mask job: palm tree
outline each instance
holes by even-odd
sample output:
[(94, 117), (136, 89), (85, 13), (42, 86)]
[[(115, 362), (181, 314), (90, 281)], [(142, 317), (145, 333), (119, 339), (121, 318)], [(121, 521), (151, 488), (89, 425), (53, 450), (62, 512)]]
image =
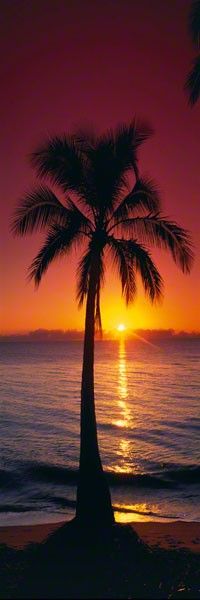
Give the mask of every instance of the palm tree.
[[(73, 134), (50, 138), (32, 154), (31, 161), (41, 181), (49, 180), (51, 188), (44, 184), (37, 186), (23, 197), (15, 211), (12, 223), (12, 230), (15, 235), (23, 236), (38, 230), (46, 230), (46, 240), (29, 268), (29, 276), (38, 286), (49, 265), (56, 259), (69, 254), (75, 246), (84, 246), (77, 271), (77, 299), (80, 306), (86, 301), (86, 308), (81, 397), (81, 433), (79, 474), (76, 515), (77, 522), (95, 525), (99, 523), (112, 524), (114, 519), (109, 489), (102, 467), (98, 445), (94, 395), (94, 344), (95, 326), (101, 330), (100, 292), (104, 281), (105, 257), (110, 258), (120, 277), (123, 295), (127, 304), (134, 300), (136, 293), (136, 275), (140, 275), (146, 293), (152, 302), (161, 298), (163, 281), (152, 259), (146, 244), (169, 250), (175, 262), (187, 274), (190, 270), (192, 259), (191, 241), (186, 231), (160, 214), (160, 196), (155, 184), (147, 178), (140, 176), (138, 166), (138, 148), (152, 135), (152, 128), (146, 123), (135, 119), (128, 125), (123, 125), (100, 136), (90, 133), (77, 132)], [(54, 191), (59, 188), (60, 198)]]
[[(186, 90), (189, 95), (189, 102), (192, 106), (196, 103), (199, 98), (200, 94), (200, 53), (194, 59), (192, 68), (187, 77), (185, 85)], [(189, 30), (191, 38), (195, 48), (199, 51), (200, 43), (200, 0), (196, 0), (192, 2), (192, 3), (189, 15)]]

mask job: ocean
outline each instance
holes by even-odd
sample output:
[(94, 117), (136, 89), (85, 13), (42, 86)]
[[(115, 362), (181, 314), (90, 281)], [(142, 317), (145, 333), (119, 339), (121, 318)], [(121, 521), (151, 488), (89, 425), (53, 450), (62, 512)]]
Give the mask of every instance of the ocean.
[[(109, 482), (116, 519), (121, 522), (154, 520), (163, 521), (175, 520), (200, 521), (200, 414), (199, 410), (200, 390), (200, 340), (191, 338), (162, 340), (153, 344), (137, 340), (127, 342), (122, 335), (120, 340), (108, 341), (97, 341), (95, 345), (95, 390), (99, 443), (103, 465)], [(0, 390), (0, 525), (7, 525), (59, 521), (72, 518), (75, 513), (76, 487), (79, 453), (80, 413), (80, 394), (82, 359), (82, 341), (67, 342), (1, 342)]]

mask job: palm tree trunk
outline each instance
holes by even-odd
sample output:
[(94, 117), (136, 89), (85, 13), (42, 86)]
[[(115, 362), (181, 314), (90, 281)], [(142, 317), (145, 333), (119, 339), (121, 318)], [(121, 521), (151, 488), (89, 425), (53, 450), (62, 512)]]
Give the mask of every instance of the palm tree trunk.
[(94, 325), (95, 303), (97, 280), (95, 263), (90, 276), (87, 298), (86, 311), (83, 362), (81, 398), (81, 437), (80, 452), (79, 475), (77, 494), (77, 499), (76, 518), (81, 524), (86, 525), (91, 524), (92, 526), (99, 527), (111, 525), (114, 521), (114, 517), (108, 485), (103, 470), (100, 457), (98, 445), (94, 395)]

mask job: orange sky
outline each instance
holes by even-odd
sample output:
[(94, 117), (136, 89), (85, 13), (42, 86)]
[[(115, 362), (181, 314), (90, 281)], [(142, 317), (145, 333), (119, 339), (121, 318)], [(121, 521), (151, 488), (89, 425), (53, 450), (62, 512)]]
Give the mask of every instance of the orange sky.
[(147, 143), (140, 156), (140, 169), (156, 180), (163, 192), (164, 213), (191, 231), (195, 246), (196, 260), (190, 276), (184, 276), (164, 252), (152, 251), (153, 256), (165, 281), (165, 295), (162, 305), (152, 307), (145, 298), (139, 285), (136, 303), (126, 310), (115, 274), (108, 268), (106, 285), (102, 295), (103, 328), (110, 330), (122, 321), (130, 328), (173, 328), (179, 330), (200, 330), (200, 279), (199, 240), (200, 204), (199, 200), (200, 180), (199, 160), (200, 154), (200, 103), (190, 110), (183, 89), (183, 84), (194, 53), (187, 32), (187, 15), (190, 4), (189, 0), (126, 0), (116, 3), (110, 0), (105, 4), (99, 0), (69, 3), (64, 0), (45, 0), (41, 3), (19, 0), (17, 5), (3, 0), (0, 39), (1, 56), (5, 56), (1, 77), (2, 84), (1, 184), (1, 280), (2, 284), (1, 303), (1, 332), (18, 332), (40, 328), (57, 329), (82, 328), (84, 324), (84, 310), (78, 311), (75, 300), (75, 273), (77, 257), (53, 265), (45, 277), (38, 291), (34, 292), (34, 285), (26, 282), (26, 271), (43, 238), (39, 235), (14, 240), (9, 233), (9, 220), (16, 201), (35, 179), (27, 161), (27, 155), (48, 132), (60, 133), (82, 123), (95, 123), (99, 131), (132, 118), (134, 114), (147, 118), (155, 128), (155, 136)]

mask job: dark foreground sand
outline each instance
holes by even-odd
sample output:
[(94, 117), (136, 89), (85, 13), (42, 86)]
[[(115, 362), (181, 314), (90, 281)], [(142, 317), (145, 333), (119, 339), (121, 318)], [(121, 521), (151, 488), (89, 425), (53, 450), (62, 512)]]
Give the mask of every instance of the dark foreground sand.
[(0, 598), (61, 598), (70, 599), (89, 598), (126, 599), (137, 598), (200, 598), (200, 523), (178, 522), (163, 523), (153, 522), (138, 522), (131, 525), (117, 524), (108, 532), (101, 527), (99, 532), (80, 530), (74, 522), (61, 523), (5, 527), (0, 527)]

